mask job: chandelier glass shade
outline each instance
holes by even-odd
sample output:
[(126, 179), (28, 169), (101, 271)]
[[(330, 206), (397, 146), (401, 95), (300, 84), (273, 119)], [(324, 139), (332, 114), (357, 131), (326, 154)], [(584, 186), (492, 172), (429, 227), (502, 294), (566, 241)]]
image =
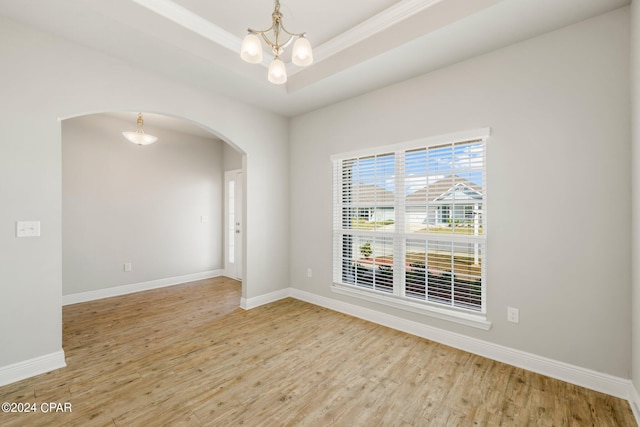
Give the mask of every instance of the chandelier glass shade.
[(277, 57), (271, 62), (269, 67), (268, 74), (268, 80), (272, 83), (277, 84), (281, 84), (286, 83), (287, 79), (286, 68), (284, 62)]
[(128, 131), (122, 132), (123, 136), (133, 143), (139, 145), (148, 145), (156, 142), (158, 138), (152, 135), (145, 133), (143, 127), (143, 114), (139, 112), (137, 120), (137, 128), (135, 132)]
[[(272, 26), (265, 30), (259, 31), (248, 28), (248, 35), (244, 38), (241, 49), (241, 58), (247, 62), (255, 64), (261, 63), (263, 60), (262, 44), (260, 38), (262, 38), (267, 45), (272, 51), (275, 57), (269, 67), (268, 75), (268, 79), (271, 83), (278, 84), (286, 83), (287, 79), (286, 68), (280, 57), (286, 47), (295, 41), (292, 51), (292, 61), (295, 65), (302, 66), (307, 66), (313, 63), (313, 56), (311, 46), (304, 33), (294, 33), (290, 32), (284, 27), (280, 10), (280, 1), (276, 0), (274, 12), (272, 14)], [(269, 38), (268, 33), (273, 33), (273, 40)]]

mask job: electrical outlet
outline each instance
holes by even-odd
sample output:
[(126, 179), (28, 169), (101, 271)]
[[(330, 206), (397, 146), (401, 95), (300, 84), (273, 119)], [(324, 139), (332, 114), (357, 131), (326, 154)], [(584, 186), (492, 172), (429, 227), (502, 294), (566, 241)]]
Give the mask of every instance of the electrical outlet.
[(307, 268), (307, 277), (310, 278), (312, 277), (312, 270), (311, 268)]
[(131, 272), (132, 270), (132, 263), (125, 263), (123, 266), (124, 273), (125, 272)]
[(519, 309), (511, 307), (508, 307), (507, 318), (508, 321), (514, 323), (519, 323)]

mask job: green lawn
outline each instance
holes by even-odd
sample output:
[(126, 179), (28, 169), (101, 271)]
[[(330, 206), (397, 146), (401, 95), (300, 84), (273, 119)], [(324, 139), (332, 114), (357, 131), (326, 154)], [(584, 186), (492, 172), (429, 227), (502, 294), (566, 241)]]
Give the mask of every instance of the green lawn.
[(352, 218), (351, 223), (353, 229), (366, 230), (371, 230), (375, 228), (381, 228), (388, 225), (395, 223), (393, 220), (379, 221), (367, 221), (366, 219), (358, 218)]
[[(378, 221), (368, 221), (362, 218), (352, 218), (351, 223), (352, 229), (361, 230), (368, 230), (379, 229), (389, 225), (394, 224), (394, 220)], [(453, 229), (455, 234), (475, 235), (473, 227), (466, 227), (458, 226), (454, 229), (451, 227), (436, 227), (427, 229), (426, 227), (415, 231), (417, 233), (424, 233), (451, 234)], [(479, 235), (483, 234), (482, 226), (479, 229)]]
[[(407, 265), (420, 265), (423, 269), (427, 261), (430, 273), (438, 273), (451, 272), (453, 267), (453, 273), (477, 277), (481, 277), (481, 265), (475, 264), (473, 257), (462, 255), (458, 255), (454, 254), (453, 259), (453, 266), (451, 264), (451, 252), (445, 252), (440, 253), (436, 252), (430, 252), (426, 254), (423, 252), (408, 252), (406, 255), (406, 261)], [(389, 255), (381, 256), (375, 257), (376, 264), (393, 265), (393, 256)], [(365, 258), (370, 264), (371, 258)]]
[[(455, 234), (459, 234), (474, 235), (474, 231), (473, 227), (457, 227), (454, 229), (451, 227), (441, 227), (435, 228), (436, 227), (427, 229), (426, 227), (416, 231), (418, 233), (425, 233), (430, 232), (428, 233), (451, 234), (453, 230)], [(480, 235), (484, 234), (482, 229), (480, 226), (478, 233)]]

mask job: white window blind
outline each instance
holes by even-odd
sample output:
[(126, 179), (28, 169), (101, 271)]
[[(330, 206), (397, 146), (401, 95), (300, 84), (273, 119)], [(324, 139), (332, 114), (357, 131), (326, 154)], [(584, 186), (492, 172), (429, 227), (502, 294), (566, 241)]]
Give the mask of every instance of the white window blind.
[(377, 154), (334, 156), (334, 283), (402, 300), (458, 310), (485, 313), (486, 180), (485, 176), (486, 134), (477, 137), (441, 142), (429, 141), (421, 146), (417, 143), (384, 150)]

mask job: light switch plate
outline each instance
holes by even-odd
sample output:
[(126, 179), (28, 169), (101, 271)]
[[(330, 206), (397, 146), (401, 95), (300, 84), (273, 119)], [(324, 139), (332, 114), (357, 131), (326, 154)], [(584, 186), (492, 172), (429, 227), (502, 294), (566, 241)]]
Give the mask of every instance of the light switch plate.
[(16, 221), (16, 237), (36, 237), (40, 236), (40, 221)]

